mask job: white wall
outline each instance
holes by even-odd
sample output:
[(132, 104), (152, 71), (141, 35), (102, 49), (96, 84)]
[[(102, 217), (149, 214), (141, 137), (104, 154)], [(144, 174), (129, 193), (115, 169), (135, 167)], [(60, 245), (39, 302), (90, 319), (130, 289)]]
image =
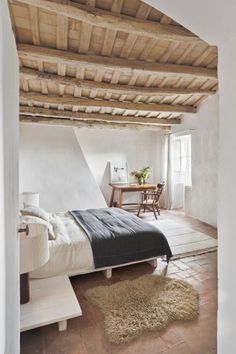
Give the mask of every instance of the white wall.
[(235, 0), (227, 0), (225, 3), (220, 0), (180, 0), (176, 1), (170, 0), (146, 0), (144, 1), (162, 11), (193, 32), (210, 43), (218, 45), (228, 39), (235, 34), (236, 3)]
[(218, 183), (218, 156), (219, 150), (218, 146), (219, 116), (219, 96), (216, 94), (208, 99), (200, 105), (197, 115), (186, 115), (181, 126), (175, 127), (172, 132), (190, 132), (192, 136), (192, 187), (186, 189), (185, 208), (186, 214), (194, 217), (213, 226), (217, 226), (217, 205)]
[[(129, 172), (146, 166), (150, 166), (152, 174), (150, 181), (156, 183), (160, 181), (161, 173), (161, 135), (156, 132), (132, 130), (97, 129), (85, 128), (77, 129), (62, 127), (22, 124), (20, 128), (20, 192), (27, 191), (38, 191), (40, 195), (40, 205), (47, 210), (54, 211), (91, 208), (106, 206), (104, 196), (109, 205), (111, 191), (109, 161), (128, 161)], [(124, 202), (138, 201), (140, 197), (138, 193), (124, 195)], [(129, 176), (131, 182), (133, 177)]]
[[(161, 174), (161, 137), (160, 133), (149, 131), (143, 131), (127, 129), (128, 130), (93, 129), (76, 129), (76, 134), (80, 145), (85, 155), (90, 168), (108, 203), (111, 194), (110, 179), (110, 175), (109, 162), (112, 161), (118, 162), (127, 160), (129, 173), (129, 178), (130, 182), (134, 181), (133, 177), (130, 176), (130, 172), (134, 170), (140, 169), (146, 166), (150, 166), (151, 170), (151, 175), (149, 182), (157, 183), (160, 182)], [(130, 202), (139, 200), (140, 195), (136, 193), (135, 194), (127, 193), (124, 196), (124, 202)]]
[[(79, 129), (23, 124), (20, 130), (21, 143), (20, 152), (20, 191), (38, 191), (40, 195), (40, 205), (46, 209), (55, 211), (105, 206), (101, 191), (108, 205), (111, 193), (109, 161), (127, 161), (129, 172), (147, 166), (151, 167), (151, 175), (150, 182), (160, 182), (163, 174), (162, 167), (162, 147), (163, 139), (160, 133), (150, 131), (102, 129), (83, 128)], [(192, 172), (193, 186), (186, 199), (186, 213), (212, 225), (216, 226), (217, 222), (217, 164), (218, 142), (218, 96), (216, 95), (203, 103), (197, 115), (187, 115), (182, 125), (174, 128), (174, 132), (194, 129), (192, 136)], [(126, 193), (124, 197), (124, 202), (134, 202), (139, 201), (140, 195), (136, 193)], [(133, 177), (129, 176), (129, 180), (133, 182)]]
[(236, 30), (235, 28), (235, 37), (223, 44), (219, 49), (220, 105), (220, 136), (219, 140), (220, 144), (219, 157), (219, 232), (219, 251), (218, 255), (219, 269), (219, 312), (218, 329), (219, 337), (218, 346), (220, 354), (224, 354), (225, 350), (230, 354), (236, 353), (236, 347), (235, 334), (236, 322), (235, 318), (236, 310), (236, 280), (234, 272), (236, 264), (235, 260), (236, 240), (235, 234), (236, 226), (235, 206), (236, 196), (236, 159), (235, 155), (236, 149), (236, 119), (235, 117), (236, 105)]
[(18, 63), (15, 42), (11, 28), (10, 20), (6, 0), (0, 2), (0, 354), (19, 354), (19, 278), (18, 255), (17, 221), (18, 209), (18, 101), (18, 90), (19, 85), (18, 76)]
[(106, 204), (101, 192), (93, 177), (77, 141), (73, 128), (41, 125), (25, 124), (21, 124), (20, 129), (20, 192), (27, 191), (36, 191), (40, 193), (40, 206), (49, 211), (57, 211), (104, 207)]

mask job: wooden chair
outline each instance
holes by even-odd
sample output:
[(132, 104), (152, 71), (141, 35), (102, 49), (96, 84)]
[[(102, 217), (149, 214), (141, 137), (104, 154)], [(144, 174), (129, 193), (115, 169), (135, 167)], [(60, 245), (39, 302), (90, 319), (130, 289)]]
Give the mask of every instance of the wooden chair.
[(143, 209), (144, 213), (146, 210), (150, 210), (153, 211), (154, 214), (156, 219), (157, 219), (157, 212), (159, 216), (160, 214), (160, 208), (159, 201), (162, 193), (164, 189), (165, 183), (164, 181), (163, 183), (157, 184), (157, 187), (156, 191), (146, 191), (141, 193), (142, 199), (137, 215), (138, 216), (139, 216), (142, 209)]

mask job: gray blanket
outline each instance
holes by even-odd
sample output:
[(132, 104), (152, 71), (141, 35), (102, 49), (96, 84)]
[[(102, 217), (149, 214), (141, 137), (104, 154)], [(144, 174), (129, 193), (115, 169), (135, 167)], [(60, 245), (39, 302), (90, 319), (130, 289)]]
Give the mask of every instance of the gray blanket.
[(153, 226), (143, 221), (139, 218), (119, 208), (104, 208), (102, 209), (76, 210), (70, 212), (79, 225), (84, 229), (90, 241), (93, 253), (95, 268), (99, 268), (117, 265), (140, 260), (166, 255), (168, 261), (173, 256), (166, 238), (160, 230)]

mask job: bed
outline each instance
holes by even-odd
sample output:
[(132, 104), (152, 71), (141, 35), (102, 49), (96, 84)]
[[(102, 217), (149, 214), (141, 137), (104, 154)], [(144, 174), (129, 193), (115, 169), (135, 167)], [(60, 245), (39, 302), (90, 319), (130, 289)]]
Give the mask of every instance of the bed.
[[(111, 274), (112, 268), (134, 263), (154, 260), (158, 257), (165, 256), (168, 263), (172, 255), (170, 248), (166, 239), (162, 232), (155, 227), (143, 221), (139, 218), (119, 208), (103, 208), (99, 209), (94, 209), (69, 211), (58, 213), (47, 213), (47, 220), (45, 221), (53, 227), (53, 237), (48, 241), (49, 245), (50, 257), (48, 262), (43, 266), (30, 274), (31, 278), (46, 278), (66, 274), (70, 276), (88, 273), (103, 270), (109, 271), (106, 275)], [(31, 222), (27, 215), (21, 217), (23, 223)], [(37, 215), (38, 220), (43, 215)], [(30, 218), (36, 217), (31, 215)]]

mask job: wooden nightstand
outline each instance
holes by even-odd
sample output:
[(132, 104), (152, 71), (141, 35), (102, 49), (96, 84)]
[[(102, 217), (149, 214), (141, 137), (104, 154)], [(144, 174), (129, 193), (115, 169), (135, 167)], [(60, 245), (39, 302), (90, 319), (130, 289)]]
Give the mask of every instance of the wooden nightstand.
[(27, 303), (20, 306), (21, 313), (20, 320), (20, 325), (21, 331), (24, 331), (50, 324), (54, 323), (58, 323), (59, 332), (67, 329), (67, 320), (82, 315), (82, 312), (78, 301), (72, 287), (68, 276), (58, 276), (56, 277), (41, 279), (34, 279), (30, 280), (30, 301)]

